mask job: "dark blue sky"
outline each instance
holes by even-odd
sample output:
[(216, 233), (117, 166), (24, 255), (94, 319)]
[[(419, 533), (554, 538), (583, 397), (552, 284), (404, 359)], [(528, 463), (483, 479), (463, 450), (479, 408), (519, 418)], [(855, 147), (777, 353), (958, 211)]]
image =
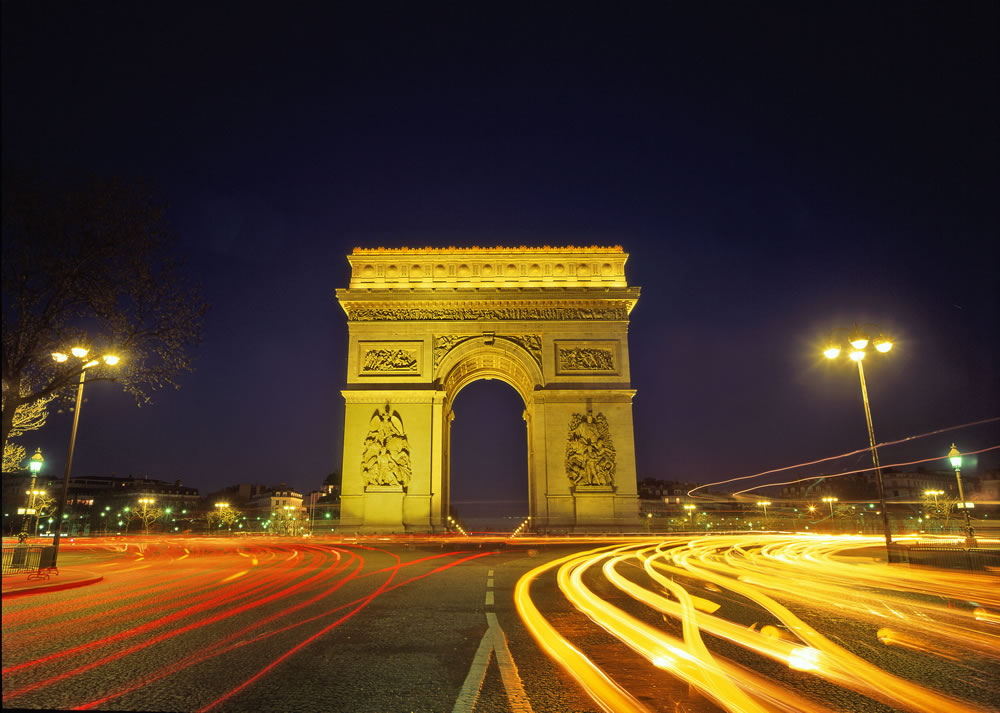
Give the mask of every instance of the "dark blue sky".
[[(689, 4), (653, 14), (633, 8), (426, 6), (331, 9), (326, 4), (278, 6), (24, 2), (3, 4), (3, 159), (55, 177), (89, 172), (148, 179), (167, 203), (179, 246), (212, 302), (194, 372), (142, 410), (110, 384), (87, 388), (74, 473), (147, 474), (211, 490), (229, 482), (287, 482), (309, 490), (340, 465), (347, 329), (332, 291), (348, 282), (346, 255), (354, 245), (622, 244), (629, 253), (628, 280), (644, 289), (629, 328), (639, 475), (708, 482), (864, 447), (867, 439), (856, 372), (819, 362), (817, 348), (831, 327), (876, 321), (899, 339), (890, 357), (867, 364), (876, 435), (885, 441), (1000, 414), (998, 259), (998, 6), (994, 3)], [(509, 435), (456, 441), (456, 497), (473, 497), (489, 481), (498, 497), (525, 497), (522, 407), (513, 391), (494, 383), (461, 394), (456, 405), (468, 431)], [(953, 439), (966, 451), (1000, 443), (995, 424), (921, 441), (883, 454), (884, 463), (943, 454)], [(55, 472), (61, 468), (70, 424), (62, 415), (36, 436)], [(997, 467), (996, 451), (978, 467)]]

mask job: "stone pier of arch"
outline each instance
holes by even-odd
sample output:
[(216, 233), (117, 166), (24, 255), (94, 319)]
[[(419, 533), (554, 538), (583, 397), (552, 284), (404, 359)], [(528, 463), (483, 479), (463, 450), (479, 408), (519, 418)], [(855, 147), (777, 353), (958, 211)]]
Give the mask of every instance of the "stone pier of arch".
[(350, 287), (336, 292), (348, 319), (349, 344), (341, 499), (341, 528), (364, 532), (435, 532), (447, 529), (451, 477), (463, 477), (450, 471), (450, 432), (455, 396), (468, 384), (480, 379), (500, 379), (514, 387), (524, 401), (528, 455), (529, 512), (534, 530), (544, 532), (633, 531), (639, 526), (636, 479), (627, 335), (629, 313), (639, 297), (639, 288), (627, 286), (624, 268), (628, 255), (617, 246), (580, 248), (357, 249), (348, 257), (351, 267)]

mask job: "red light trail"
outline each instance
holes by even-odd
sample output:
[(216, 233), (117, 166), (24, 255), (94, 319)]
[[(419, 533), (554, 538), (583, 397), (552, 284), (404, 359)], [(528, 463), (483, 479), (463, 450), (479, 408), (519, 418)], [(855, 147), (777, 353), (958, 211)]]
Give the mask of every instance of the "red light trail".
[[(92, 695), (71, 705), (76, 709), (92, 709), (202, 663), (279, 635), (296, 637), (293, 643), (240, 683), (201, 706), (200, 711), (214, 708), (267, 676), (276, 667), (363, 610), (380, 595), (493, 553), (453, 550), (406, 560), (381, 548), (355, 542), (282, 544), (269, 540), (230, 542), (185, 540), (186, 548), (169, 540), (145, 542), (138, 549), (98, 540), (76, 542), (77, 551), (92, 550), (114, 558), (104, 567), (105, 586), (46, 608), (21, 599), (5, 619), (3, 660), (12, 662), (3, 668), (4, 705), (30, 704), (32, 694), (108, 668), (145, 650), (185, 638), (207, 627), (231, 621), (220, 636), (190, 654), (173, 645), (168, 649), (175, 653), (153, 668), (136, 666), (130, 679), (112, 678), (120, 683), (96, 698)], [(316, 611), (316, 606), (349, 584), (368, 588), (367, 593)], [(40, 633), (67, 643), (61, 650), (28, 655), (39, 647)], [(365, 554), (391, 559), (391, 566), (368, 566)], [(399, 574), (414, 567), (422, 569), (440, 559), (443, 563), (405, 579)], [(116, 619), (134, 623), (112, 633), (106, 633)], [(61, 617), (60, 624), (49, 623), (56, 612)], [(322, 624), (318, 632), (306, 626), (315, 622)], [(446, 539), (447, 546), (469, 544)], [(151, 565), (137, 571), (136, 561)], [(16, 661), (7, 652), (17, 652)]]

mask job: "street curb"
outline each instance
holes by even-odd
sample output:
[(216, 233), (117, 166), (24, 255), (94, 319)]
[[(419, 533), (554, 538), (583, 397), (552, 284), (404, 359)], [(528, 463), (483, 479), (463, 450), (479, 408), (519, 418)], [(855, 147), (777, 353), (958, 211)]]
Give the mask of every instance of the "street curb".
[(32, 595), (80, 587), (94, 584), (103, 580), (103, 576), (99, 575), (91, 578), (61, 583), (44, 584), (32, 587), (7, 590), (2, 592), (2, 600), (27, 595)]

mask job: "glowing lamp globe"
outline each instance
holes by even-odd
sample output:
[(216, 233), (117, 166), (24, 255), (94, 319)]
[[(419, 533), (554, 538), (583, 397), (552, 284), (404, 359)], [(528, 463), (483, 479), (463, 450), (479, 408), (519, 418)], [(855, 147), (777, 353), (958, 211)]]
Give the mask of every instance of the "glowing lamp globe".
[(890, 340), (884, 339), (876, 342), (875, 346), (876, 350), (882, 353), (885, 353), (891, 350), (892, 344)]
[(39, 473), (42, 467), (44, 460), (41, 454), (40, 447), (29, 461), (29, 468), (32, 473), (35, 474)]
[(949, 452), (948, 456), (950, 460), (952, 467), (957, 469), (961, 467), (962, 458), (960, 453), (955, 446), (955, 444), (953, 443)]
[(834, 346), (830, 346), (823, 352), (825, 356), (829, 359), (834, 359), (839, 355), (840, 351), (839, 347)]
[(865, 356), (865, 352), (859, 348), (858, 350), (850, 353), (850, 358), (855, 361), (859, 361), (863, 360)]

